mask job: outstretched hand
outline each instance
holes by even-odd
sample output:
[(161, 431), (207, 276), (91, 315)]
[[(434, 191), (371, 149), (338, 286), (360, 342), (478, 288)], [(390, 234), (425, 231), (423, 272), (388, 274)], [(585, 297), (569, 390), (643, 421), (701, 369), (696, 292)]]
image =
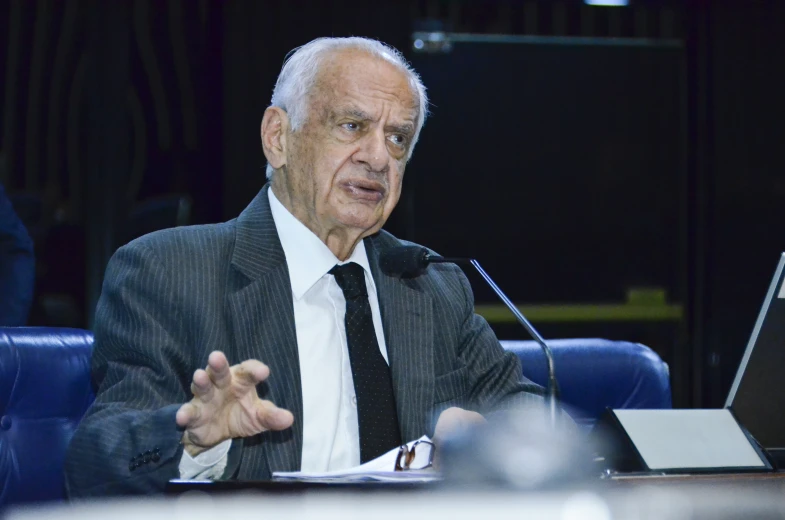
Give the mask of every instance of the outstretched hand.
[(228, 439), (249, 437), (268, 430), (284, 430), (292, 425), (294, 418), (290, 411), (279, 408), (269, 401), (260, 399), (256, 390), (256, 385), (266, 380), (270, 372), (266, 365), (256, 360), (248, 360), (231, 367), (225, 355), (219, 351), (214, 351), (209, 355), (207, 369), (199, 369), (194, 372), (191, 389), (194, 396), (191, 401), (182, 405), (177, 412), (176, 421), (178, 426), (185, 429), (183, 441), (186, 450), (192, 457)]

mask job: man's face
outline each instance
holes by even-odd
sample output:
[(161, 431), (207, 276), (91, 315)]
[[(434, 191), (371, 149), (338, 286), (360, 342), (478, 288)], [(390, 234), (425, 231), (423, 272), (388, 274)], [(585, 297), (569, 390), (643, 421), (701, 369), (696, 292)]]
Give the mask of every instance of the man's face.
[(281, 172), (296, 216), (321, 238), (336, 232), (368, 236), (381, 228), (399, 200), (406, 158), (415, 129), (419, 107), (418, 101), (405, 75), (391, 64), (362, 52), (351, 50), (337, 52), (325, 60), (312, 92), (307, 119), (300, 129), (288, 135), (288, 146), (285, 171)]

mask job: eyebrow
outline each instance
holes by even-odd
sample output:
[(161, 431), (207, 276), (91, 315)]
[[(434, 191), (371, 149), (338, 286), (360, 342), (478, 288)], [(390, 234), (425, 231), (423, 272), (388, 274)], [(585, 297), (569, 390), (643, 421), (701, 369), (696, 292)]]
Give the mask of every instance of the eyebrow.
[[(335, 111), (333, 115), (336, 118), (349, 116), (363, 122), (370, 122), (375, 119), (369, 114), (358, 108), (343, 108)], [(386, 125), (385, 130), (408, 135), (412, 135), (414, 132), (414, 125), (411, 123), (404, 123), (399, 125), (395, 124)]]
[(333, 113), (333, 117), (336, 118), (350, 116), (361, 121), (372, 121), (373, 119), (369, 114), (359, 109), (355, 108), (342, 108), (337, 110)]
[(385, 130), (390, 130), (397, 133), (404, 134), (410, 136), (414, 134), (414, 124), (406, 123), (401, 125), (387, 125)]

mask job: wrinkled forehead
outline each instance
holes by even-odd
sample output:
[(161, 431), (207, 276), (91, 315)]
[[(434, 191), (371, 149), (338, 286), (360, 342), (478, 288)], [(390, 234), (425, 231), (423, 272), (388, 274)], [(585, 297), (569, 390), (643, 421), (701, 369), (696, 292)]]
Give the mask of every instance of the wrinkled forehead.
[(381, 58), (362, 51), (352, 50), (333, 51), (322, 63), (312, 93), (312, 101), (323, 110), (331, 111), (353, 105), (360, 109), (370, 112), (389, 109), (391, 115), (399, 119), (416, 120), (419, 112), (419, 98), (417, 91), (408, 74), (397, 66)]

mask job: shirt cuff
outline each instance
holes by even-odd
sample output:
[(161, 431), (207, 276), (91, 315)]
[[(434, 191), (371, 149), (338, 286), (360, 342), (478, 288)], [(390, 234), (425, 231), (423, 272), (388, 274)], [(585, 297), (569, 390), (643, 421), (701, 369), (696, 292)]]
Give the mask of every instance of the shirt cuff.
[(219, 444), (193, 457), (184, 449), (179, 466), (180, 478), (183, 480), (216, 480), (220, 478), (226, 467), (228, 458), (227, 455), (231, 446), (232, 440), (228, 439)]

